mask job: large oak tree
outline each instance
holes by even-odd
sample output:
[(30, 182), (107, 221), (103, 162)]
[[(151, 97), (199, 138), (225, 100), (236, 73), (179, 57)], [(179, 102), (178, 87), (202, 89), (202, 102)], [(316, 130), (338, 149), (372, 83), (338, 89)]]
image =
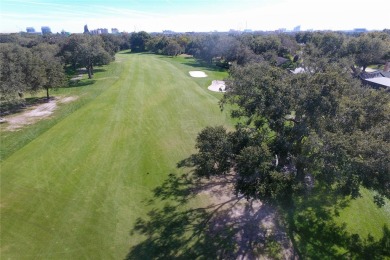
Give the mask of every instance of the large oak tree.
[[(360, 258), (366, 251), (358, 252), (351, 244), (361, 240), (352, 241), (357, 237), (349, 237), (344, 229), (333, 222), (329, 208), (338, 206), (345, 197), (355, 198), (359, 196), (361, 186), (376, 191), (375, 201), (379, 206), (383, 205), (385, 197), (390, 199), (390, 141), (390, 135), (388, 131), (390, 127), (390, 95), (386, 92), (363, 88), (357, 80), (352, 77), (348, 70), (336, 64), (313, 66), (310, 73), (292, 74), (264, 62), (232, 67), (227, 85), (228, 89), (220, 105), (232, 107), (232, 117), (239, 120), (235, 131), (229, 132), (222, 127), (208, 127), (199, 133), (196, 144), (198, 152), (189, 158), (197, 176), (205, 177), (235, 173), (235, 190), (249, 199), (257, 199), (280, 208), (285, 214), (284, 220), (295, 248), (301, 257), (305, 257), (305, 253), (298, 252), (300, 247), (295, 245), (307, 243), (306, 239), (318, 236), (314, 243), (324, 243), (331, 247), (337, 246), (345, 248), (351, 256), (358, 253)], [(304, 205), (311, 195), (318, 211)], [(377, 256), (383, 256), (389, 250), (388, 245), (385, 250), (376, 252)], [(330, 250), (316, 254), (330, 257)], [(309, 247), (317, 250), (324, 249), (311, 243)], [(311, 226), (304, 225), (302, 218), (312, 222)], [(318, 196), (322, 197), (322, 201), (315, 201)]]

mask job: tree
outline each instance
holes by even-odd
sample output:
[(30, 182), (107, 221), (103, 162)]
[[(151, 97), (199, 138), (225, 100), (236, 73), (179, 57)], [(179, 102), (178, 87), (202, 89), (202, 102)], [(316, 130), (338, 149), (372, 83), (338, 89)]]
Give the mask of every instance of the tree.
[(150, 51), (157, 54), (161, 53), (161, 51), (158, 47), (158, 45), (161, 39), (161, 37), (159, 37), (155, 36), (148, 40), (148, 42), (146, 44), (146, 48)]
[(332, 59), (334, 61), (344, 56), (345, 54), (345, 35), (340, 33), (334, 32), (327, 32), (323, 33), (319, 32), (313, 34), (310, 40), (310, 43), (314, 45), (314, 47), (318, 49), (319, 50), (319, 54), (321, 57), (325, 56)]
[[(266, 64), (255, 64), (242, 68), (237, 66), (231, 70), (230, 90), (224, 97), (223, 104), (227, 103), (237, 105), (239, 109), (233, 110), (233, 117), (246, 118), (248, 126), (253, 126), (257, 129), (270, 129), (264, 134), (274, 136), (266, 143), (272, 154), (278, 158), (278, 163), (269, 174), (274, 171), (282, 173), (288, 169), (293, 176), (294, 186), (298, 191), (305, 186), (305, 178), (310, 175), (322, 180), (331, 180), (327, 185), (337, 183), (338, 189), (352, 195), (356, 195), (360, 185), (375, 189), (384, 196), (390, 197), (389, 185), (390, 181), (386, 166), (390, 161), (388, 157), (381, 155), (390, 152), (390, 147), (386, 141), (389, 135), (383, 132), (383, 127), (390, 125), (389, 107), (390, 97), (386, 95), (379, 97), (380, 93), (373, 90), (361, 88), (359, 83), (350, 77), (347, 71), (331, 66), (312, 74), (290, 75), (281, 70)], [(372, 141), (370, 146), (364, 145), (368, 139)], [(359, 160), (357, 150), (365, 160)], [(357, 149), (357, 145), (362, 146)]]
[(93, 67), (108, 64), (112, 61), (114, 57), (108, 53), (105, 49), (103, 40), (99, 36), (91, 35), (85, 34), (87, 35), (78, 34), (80, 35), (71, 35), (63, 45), (61, 51), (61, 53), (65, 60), (67, 64), (70, 64), (74, 70), (79, 67), (83, 67), (87, 69), (89, 79), (92, 78), (93, 72)]
[(18, 93), (22, 93), (26, 91), (33, 92), (40, 88), (45, 77), (44, 68), (44, 62), (38, 57), (33, 54), (30, 49), (14, 44), (0, 44), (1, 64), (1, 81), (0, 85), (1, 93), (1, 100), (14, 100), (18, 97)]
[(130, 45), (132, 52), (144, 52), (146, 49), (146, 44), (147, 42), (151, 37), (148, 33), (144, 31), (139, 31), (141, 32), (135, 33), (135, 32), (131, 34), (130, 43)]
[(79, 46), (78, 50), (78, 54), (80, 57), (80, 64), (87, 69), (88, 74), (88, 78), (91, 79), (93, 74), (94, 74), (93, 69), (94, 66), (99, 66), (108, 64), (112, 60), (112, 56), (103, 48), (103, 43), (100, 37), (92, 36), (87, 38), (87, 41)]
[(223, 50), (219, 44), (220, 42), (221, 44), (221, 37), (219, 34), (213, 33), (215, 34), (201, 34), (195, 38), (187, 45), (187, 49), (188, 49), (187, 53), (190, 54), (199, 59), (201, 59), (210, 64), (213, 62), (213, 58), (217, 57), (221, 57), (223, 54)]
[(268, 36), (258, 36), (254, 38), (251, 44), (251, 47), (253, 51), (257, 54), (261, 54), (268, 51), (274, 51), (278, 53), (282, 45), (281, 40), (278, 36), (274, 35), (270, 35)]
[(235, 62), (239, 65), (244, 65), (250, 62), (256, 62), (261, 60), (263, 56), (257, 55), (250, 49), (250, 48), (239, 41), (237, 40), (236, 40), (231, 42), (231, 43), (227, 48), (223, 55), (224, 59), (225, 57), (225, 62), (229, 64)]
[[(199, 133), (196, 144), (198, 152), (188, 159), (197, 176), (204, 177), (234, 173), (235, 190), (249, 199), (259, 199), (263, 202), (274, 205), (281, 210), (293, 244), (297, 245), (296, 236), (305, 237), (308, 227), (301, 221), (312, 221), (311, 234), (324, 242), (329, 244), (327, 248), (334, 246), (329, 238), (337, 239), (339, 246), (352, 250), (351, 244), (344, 244), (348, 239), (344, 228), (333, 222), (329, 210), (331, 206), (337, 208), (341, 199), (347, 196), (354, 198), (358, 197), (360, 188), (365, 187), (379, 192), (374, 201), (380, 206), (383, 202), (383, 197), (390, 198), (390, 177), (389, 173), (390, 157), (390, 133), (384, 129), (390, 128), (390, 95), (384, 92), (361, 87), (360, 82), (353, 78), (349, 72), (336, 64), (321, 65), (317, 71), (310, 73), (290, 74), (265, 62), (232, 67), (227, 84), (229, 90), (222, 99), (221, 106), (230, 105), (232, 117), (239, 119), (235, 131), (229, 132), (220, 127), (207, 128)], [(313, 200), (320, 195), (324, 196), (321, 202), (315, 201), (316, 209), (308, 208), (308, 200)], [(297, 252), (302, 258), (306, 255), (301, 252)]]
[(170, 40), (166, 46), (165, 46), (163, 50), (163, 54), (165, 54), (169, 56), (175, 56), (179, 55), (182, 51), (182, 49), (180, 45), (175, 41), (174, 40)]
[(49, 99), (49, 89), (61, 86), (65, 81), (65, 75), (63, 65), (60, 59), (56, 56), (59, 50), (58, 46), (45, 43), (41, 43), (31, 48), (22, 47), (16, 44), (1, 44), (0, 46), (1, 62), (1, 90), (2, 100), (14, 100), (24, 92), (34, 92), (39, 90), (42, 88), (46, 89), (47, 97)]
[(73, 34), (65, 40), (62, 44), (61, 42), (61, 49), (60, 54), (63, 58), (66, 64), (68, 64), (73, 68), (71, 69), (76, 70), (80, 65), (80, 58), (79, 51), (81, 44), (85, 43), (87, 38), (86, 39), (86, 35), (77, 34)]
[(362, 68), (363, 73), (369, 65), (375, 64), (383, 62), (384, 59), (388, 59), (390, 52), (390, 37), (385, 34), (378, 34), (380, 35), (372, 34), (363, 34), (356, 38), (351, 38), (347, 46), (348, 53), (353, 56), (356, 64)]
[(103, 48), (113, 57), (116, 55), (114, 54), (121, 50), (121, 46), (123, 43), (121, 36), (116, 34), (101, 34), (103, 35), (99, 35), (103, 41)]
[(43, 75), (43, 79), (40, 86), (46, 90), (47, 99), (49, 99), (49, 88), (56, 88), (62, 86), (66, 81), (66, 76), (64, 70), (64, 66), (58, 56), (60, 50), (58, 46), (44, 43), (40, 44), (32, 49), (35, 55), (39, 57), (42, 61), (42, 65), (43, 69), (42, 71)]

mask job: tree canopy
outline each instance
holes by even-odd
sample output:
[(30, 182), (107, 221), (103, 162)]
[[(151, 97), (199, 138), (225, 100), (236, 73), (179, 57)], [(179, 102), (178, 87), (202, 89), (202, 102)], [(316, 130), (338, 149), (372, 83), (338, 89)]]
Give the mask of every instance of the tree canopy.
[(17, 99), (15, 98), (25, 92), (33, 92), (42, 88), (46, 89), (47, 94), (47, 98), (49, 98), (49, 88), (54, 88), (63, 85), (65, 80), (65, 75), (62, 63), (60, 61), (56, 56), (58, 52), (58, 48), (55, 46), (43, 43), (37, 45), (32, 48), (28, 48), (8, 43), (0, 44), (1, 66), (0, 73), (1, 81), (1, 99), (4, 101)]
[(46, 35), (24, 34), (0, 34), (0, 63), (1, 61), (0, 74), (1, 79), (0, 88), (0, 99), (7, 102), (22, 101), (23, 92), (35, 92), (41, 89), (45, 89), (47, 98), (49, 98), (49, 89), (67, 85), (66, 78), (65, 68), (70, 66), (74, 72), (77, 68), (86, 68), (90, 79), (93, 74), (93, 67), (107, 64), (113, 60), (116, 52), (124, 48), (129, 48), (129, 38), (127, 34), (119, 35), (104, 35), (74, 34), (70, 36), (59, 34), (47, 36)]
[[(321, 66), (313, 66), (314, 70), (309, 73), (293, 74), (264, 61), (259, 63), (251, 63), (244, 66), (234, 65), (230, 70), (230, 76), (227, 82), (227, 91), (221, 101), (221, 107), (230, 107), (232, 117), (238, 120), (235, 131), (228, 131), (221, 126), (206, 128), (200, 132), (196, 140), (197, 153), (191, 156), (185, 165), (194, 167), (195, 174), (200, 177), (210, 177), (216, 175), (234, 174), (234, 185), (236, 193), (244, 195), (249, 200), (258, 199), (265, 203), (274, 205), (286, 214), (284, 220), (293, 244), (297, 244), (296, 236), (307, 239), (308, 234), (302, 233), (303, 228), (300, 218), (311, 219), (315, 223), (329, 229), (326, 236), (333, 237), (340, 236), (341, 246), (349, 250), (351, 254), (366, 254), (364, 250), (355, 252), (346, 241), (354, 238), (345, 238), (343, 234), (345, 227), (337, 226), (326, 208), (337, 207), (345, 197), (356, 198), (360, 196), (360, 189), (363, 187), (378, 192), (373, 199), (378, 206), (383, 206), (385, 198), (390, 198), (390, 141), (389, 131), (390, 125), (390, 95), (386, 92), (362, 87), (359, 81), (341, 64), (327, 64), (320, 60)], [(315, 211), (309, 209), (304, 201), (313, 201), (318, 196), (323, 196), (323, 201), (317, 201)], [(385, 250), (375, 252), (379, 256), (386, 255), (389, 249), (388, 245)], [(358, 236), (355, 244), (363, 243)], [(340, 242), (330, 242), (329, 248)], [(305, 257), (305, 253), (299, 252), (298, 256)], [(382, 241), (387, 241), (389, 237), (384, 237)], [(300, 241), (300, 246), (308, 241)], [(329, 256), (329, 252), (323, 252), (325, 256)], [(330, 194), (334, 199), (327, 199)]]
[(277, 202), (280, 198), (289, 199), (294, 193), (300, 194), (314, 185), (323, 185), (348, 195), (357, 196), (361, 185), (378, 191), (381, 195), (390, 198), (390, 178), (388, 171), (390, 149), (389, 134), (385, 129), (390, 127), (390, 96), (386, 93), (364, 88), (344, 70), (330, 66), (313, 74), (307, 73), (295, 75), (263, 62), (244, 66), (236, 66), (232, 67), (227, 85), (229, 90), (222, 100), (221, 105), (233, 105), (232, 116), (241, 120), (235, 132), (229, 133), (220, 128), (207, 128), (198, 135), (196, 148), (200, 151), (193, 157), (199, 175), (223, 174), (233, 170), (238, 174), (237, 191), (251, 197)]
[(143, 31), (135, 33), (135, 32), (131, 34), (130, 43), (130, 47), (133, 53), (134, 52), (144, 52), (146, 49), (147, 42), (151, 37), (147, 32)]

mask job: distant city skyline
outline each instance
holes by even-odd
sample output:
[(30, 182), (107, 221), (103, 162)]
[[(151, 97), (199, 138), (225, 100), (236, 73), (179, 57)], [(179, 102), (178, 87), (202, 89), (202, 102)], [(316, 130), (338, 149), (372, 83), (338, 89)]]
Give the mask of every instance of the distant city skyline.
[(322, 1), (296, 0), (196, 0), (153, 0), (149, 1), (133, 0), (77, 0), (0, 0), (0, 33), (7, 33), (25, 31), (27, 27), (34, 27), (38, 33), (41, 27), (48, 26), (53, 33), (64, 31), (75, 33), (82, 33), (86, 23), (90, 29), (105, 28), (118, 28), (119, 32), (145, 31), (150, 32), (160, 32), (167, 30), (182, 32), (192, 31), (197, 32), (241, 30), (247, 29), (269, 31), (284, 28), (291, 31), (299, 26), (300, 30), (352, 30), (356, 28), (365, 28), (369, 30), (381, 30), (390, 28), (390, 19), (388, 19), (388, 0), (376, 0), (372, 1), (348, 0), (339, 1), (334, 0)]

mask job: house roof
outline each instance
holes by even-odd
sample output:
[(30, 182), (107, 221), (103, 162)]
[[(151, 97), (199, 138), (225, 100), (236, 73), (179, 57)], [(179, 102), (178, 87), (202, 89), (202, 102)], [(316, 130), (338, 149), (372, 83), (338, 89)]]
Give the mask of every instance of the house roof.
[(377, 77), (373, 78), (369, 78), (364, 80), (366, 81), (378, 84), (386, 87), (390, 87), (390, 78), (386, 77)]
[(377, 71), (375, 72), (363, 72), (360, 74), (360, 78), (363, 79), (367, 79), (379, 77), (382, 77), (381, 73)]
[(279, 66), (289, 61), (289, 59), (282, 57), (278, 56), (276, 59), (277, 63), (277, 66)]
[(390, 78), (390, 72), (381, 71), (383, 72), (379, 73), (384, 77)]

